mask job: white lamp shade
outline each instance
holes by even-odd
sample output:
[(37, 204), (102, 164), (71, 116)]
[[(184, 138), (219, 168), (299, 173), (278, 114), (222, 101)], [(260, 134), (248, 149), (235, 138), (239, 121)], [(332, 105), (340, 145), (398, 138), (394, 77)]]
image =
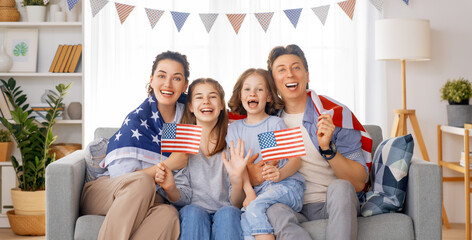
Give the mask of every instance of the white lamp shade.
[(377, 20), (375, 24), (375, 56), (376, 60), (395, 60), (418, 61), (423, 61), (430, 60), (431, 47), (430, 44), (430, 27), (429, 20), (419, 19), (384, 19), (380, 20)]

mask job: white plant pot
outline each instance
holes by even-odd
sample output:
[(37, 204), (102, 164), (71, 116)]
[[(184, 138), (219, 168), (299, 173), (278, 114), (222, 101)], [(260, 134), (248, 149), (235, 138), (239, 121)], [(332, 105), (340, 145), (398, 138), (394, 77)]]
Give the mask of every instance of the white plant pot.
[(44, 22), (46, 19), (46, 6), (38, 6), (32, 5), (34, 6), (26, 6), (26, 8), (27, 18), (29, 22)]

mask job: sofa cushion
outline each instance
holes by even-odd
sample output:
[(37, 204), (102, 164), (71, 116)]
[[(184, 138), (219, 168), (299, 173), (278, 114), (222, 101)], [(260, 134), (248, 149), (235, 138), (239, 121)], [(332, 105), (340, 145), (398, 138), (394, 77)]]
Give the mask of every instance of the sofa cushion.
[[(362, 217), (358, 217), (358, 234), (357, 239), (362, 240), (368, 240), (389, 239), (393, 240), (397, 239), (399, 240), (414, 239), (414, 232), (412, 219), (408, 215), (399, 213), (389, 213), (387, 214), (383, 214), (367, 218)], [(308, 231), (313, 240), (326, 240), (326, 230), (328, 222), (328, 219), (323, 219), (321, 220), (316, 220), (302, 223), (301, 225)], [(397, 230), (401, 228), (401, 232)]]
[(371, 175), (372, 189), (366, 194), (367, 200), (362, 207), (361, 212), (364, 217), (371, 216), (378, 214), (398, 211), (402, 210), (407, 188), (408, 174), (409, 167), (413, 152), (414, 144), (411, 134), (389, 139), (383, 141), (379, 146), (375, 153)]
[(95, 215), (85, 215), (80, 217), (79, 217), (76, 222), (74, 237), (74, 239), (97, 239), (98, 234), (102, 224), (105, 218), (105, 216)]
[(88, 144), (85, 151), (86, 171), (86, 177), (85, 181), (88, 182), (94, 180), (106, 171), (106, 168), (103, 168), (99, 165), (106, 155), (106, 152), (108, 143), (108, 139), (104, 138), (99, 138), (94, 140)]

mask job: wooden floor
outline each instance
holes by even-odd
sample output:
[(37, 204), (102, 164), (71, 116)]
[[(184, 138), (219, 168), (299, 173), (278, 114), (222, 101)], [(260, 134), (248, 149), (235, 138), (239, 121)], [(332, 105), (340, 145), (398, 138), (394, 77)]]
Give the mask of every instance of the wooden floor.
[[(451, 229), (446, 229), (443, 225), (443, 235), (442, 239), (445, 240), (461, 240), (465, 239), (465, 225), (463, 224), (457, 224), (451, 223)], [(3, 240), (18, 239), (39, 240), (43, 240), (46, 238), (43, 236), (32, 236), (28, 237), (15, 235), (11, 230), (12, 229), (4, 229), (0, 228), (0, 239)]]

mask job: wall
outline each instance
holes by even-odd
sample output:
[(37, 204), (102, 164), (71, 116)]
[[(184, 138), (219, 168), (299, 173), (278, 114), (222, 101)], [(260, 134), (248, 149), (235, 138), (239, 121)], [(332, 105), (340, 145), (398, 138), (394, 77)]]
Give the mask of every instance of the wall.
[[(472, 1), (413, 0), (407, 5), (401, 0), (384, 1), (383, 14), (385, 18), (421, 18), (430, 20), (432, 41), (432, 60), (427, 62), (406, 62), (407, 108), (416, 109), (416, 113), (431, 161), (437, 162), (437, 124), (447, 124), (446, 108), (447, 102), (441, 101), (439, 90), (448, 78), (464, 77), (470, 81), (472, 77), (471, 62), (470, 57), (472, 53), (472, 33), (470, 26), (472, 15), (470, 11), (472, 7)], [(449, 221), (464, 223), (465, 216), (464, 195), (464, 186), (462, 182), (444, 184), (444, 202)], [(388, 93), (387, 91), (388, 110), (402, 109), (401, 94), (401, 69), (400, 62), (386, 62), (386, 70)], [(463, 144), (461, 137), (444, 137), (443, 142), (443, 160), (458, 161)], [(384, 129), (385, 133), (390, 133), (393, 117), (393, 113), (389, 110), (388, 125), (388, 130)], [(445, 175), (461, 176), (445, 169)], [(415, 156), (421, 157), (418, 146), (415, 146)], [(412, 132), (411, 127), (408, 132)]]

